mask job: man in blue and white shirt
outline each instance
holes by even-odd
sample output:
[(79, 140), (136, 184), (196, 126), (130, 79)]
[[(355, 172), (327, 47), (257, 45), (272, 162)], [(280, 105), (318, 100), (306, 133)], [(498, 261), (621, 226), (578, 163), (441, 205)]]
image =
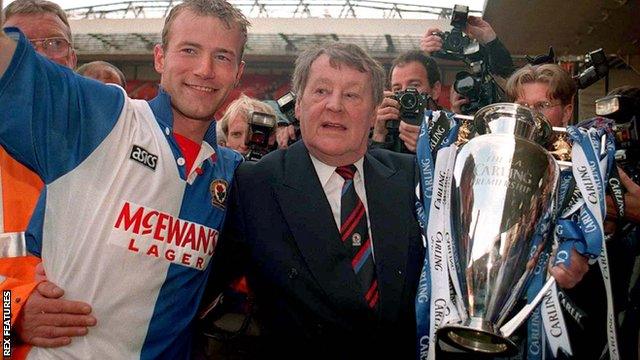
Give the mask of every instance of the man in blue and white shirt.
[[(102, 84), (82, 77), (36, 54), (24, 36), (14, 28), (0, 33), (0, 113), (4, 115), (0, 128), (0, 143), (14, 157), (36, 171), (46, 184), (29, 227), (28, 251), (42, 259), (48, 281), (64, 289), (66, 298), (90, 304), (97, 323), (85, 336), (74, 339), (69, 345), (56, 348), (33, 347), (27, 358), (189, 358), (190, 327), (208, 275), (209, 264), (226, 211), (226, 199), (233, 173), (241, 159), (238, 153), (216, 146), (214, 114), (240, 79), (243, 69), (242, 55), (247, 36), (247, 21), (239, 11), (223, 0), (189, 0), (175, 7), (166, 18), (161, 44), (154, 49), (155, 68), (161, 75), (161, 91), (151, 102), (129, 99), (121, 88)], [(50, 331), (46, 334), (20, 334), (21, 338), (54, 336), (65, 332)], [(30, 296), (17, 322), (24, 321), (30, 305)], [(18, 330), (38, 332), (37, 328), (18, 325)]]

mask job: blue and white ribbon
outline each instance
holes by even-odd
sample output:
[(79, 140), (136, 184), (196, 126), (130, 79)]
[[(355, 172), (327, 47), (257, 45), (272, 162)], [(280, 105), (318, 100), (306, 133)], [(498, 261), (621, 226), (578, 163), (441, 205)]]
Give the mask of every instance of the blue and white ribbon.
[[(457, 305), (453, 305), (450, 294), (449, 282), (451, 261), (450, 251), (452, 246), (449, 214), (451, 181), (456, 152), (456, 147), (448, 149), (457, 139), (458, 124), (451, 114), (439, 111), (432, 112), (428, 111), (426, 115), (429, 119), (422, 122), (417, 148), (417, 160), (421, 173), (421, 200), (416, 203), (418, 217), (425, 237), (426, 251), (416, 298), (416, 308), (418, 355), (419, 359), (435, 359), (435, 333), (439, 327), (447, 322), (460, 320)], [(448, 120), (450, 124), (448, 133), (437, 149), (432, 149), (435, 143), (431, 141), (428, 131), (437, 121)], [(434, 194), (433, 188), (436, 177), (438, 177), (438, 193)], [(438, 154), (435, 160), (433, 154)]]
[[(559, 211), (560, 215), (555, 231), (555, 235), (559, 242), (554, 265), (563, 264), (570, 267), (571, 252), (574, 248), (580, 253), (593, 259), (598, 259), (607, 291), (608, 319), (607, 329), (610, 354), (610, 359), (618, 359), (618, 353), (610, 280), (608, 274), (608, 261), (604, 239), (604, 218), (606, 214), (605, 187), (614, 165), (615, 148), (609, 122), (597, 118), (583, 122), (577, 126), (567, 127), (567, 133), (573, 142), (572, 151), (572, 165), (571, 174), (564, 171), (561, 176), (560, 199), (569, 199)], [(555, 357), (561, 346), (558, 342), (554, 342), (554, 328), (546, 324), (547, 337), (550, 341), (550, 347)], [(571, 176), (575, 181), (575, 191), (570, 190)], [(559, 305), (557, 294), (553, 299), (553, 308)]]

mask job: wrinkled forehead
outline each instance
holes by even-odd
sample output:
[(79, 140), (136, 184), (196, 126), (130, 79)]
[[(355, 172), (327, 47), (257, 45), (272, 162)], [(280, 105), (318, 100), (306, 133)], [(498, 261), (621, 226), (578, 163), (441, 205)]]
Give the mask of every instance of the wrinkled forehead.
[(307, 85), (309, 85), (309, 80), (328, 82), (339, 82), (353, 86), (369, 87), (371, 82), (371, 74), (359, 64), (351, 64), (339, 58), (333, 58), (326, 54), (322, 54), (311, 63), (307, 81)]

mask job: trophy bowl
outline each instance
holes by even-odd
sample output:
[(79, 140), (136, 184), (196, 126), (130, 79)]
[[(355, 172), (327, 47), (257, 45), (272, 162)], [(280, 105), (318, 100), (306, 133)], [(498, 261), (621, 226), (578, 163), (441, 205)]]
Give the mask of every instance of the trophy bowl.
[(445, 324), (438, 331), (438, 338), (451, 345), (470, 351), (503, 356), (517, 352), (516, 344), (498, 330), (515, 307), (543, 249), (545, 236), (533, 236), (546, 230), (559, 173), (558, 166), (552, 156), (540, 145), (547, 142), (552, 130), (543, 117), (539, 117), (523, 106), (509, 103), (498, 103), (483, 108), (473, 117), (477, 135), (461, 147), (457, 155), (453, 176), (452, 213), (453, 245), (459, 271), (460, 286), (467, 317), (461, 324)]

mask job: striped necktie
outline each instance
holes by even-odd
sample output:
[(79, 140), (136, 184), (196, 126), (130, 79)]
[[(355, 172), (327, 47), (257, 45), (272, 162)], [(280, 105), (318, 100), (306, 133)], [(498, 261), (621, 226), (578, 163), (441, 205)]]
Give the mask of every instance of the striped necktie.
[(342, 188), (341, 199), (341, 223), (340, 230), (341, 240), (351, 257), (351, 261), (352, 267), (361, 285), (366, 301), (370, 308), (375, 309), (377, 305), (379, 296), (378, 287), (372, 253), (372, 244), (369, 234), (365, 207), (355, 191), (354, 176), (357, 169), (354, 164), (336, 168), (336, 172), (345, 180)]

